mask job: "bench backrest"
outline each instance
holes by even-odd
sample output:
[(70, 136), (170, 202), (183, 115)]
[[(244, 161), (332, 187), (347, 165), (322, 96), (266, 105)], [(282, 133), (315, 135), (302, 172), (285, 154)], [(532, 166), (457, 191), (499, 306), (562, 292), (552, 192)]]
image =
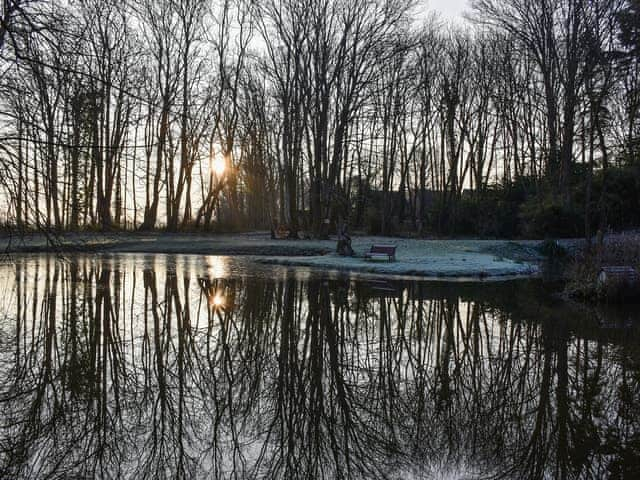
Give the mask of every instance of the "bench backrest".
[(397, 246), (389, 245), (372, 245), (371, 248), (370, 253), (375, 253), (391, 255), (395, 255), (396, 247)]

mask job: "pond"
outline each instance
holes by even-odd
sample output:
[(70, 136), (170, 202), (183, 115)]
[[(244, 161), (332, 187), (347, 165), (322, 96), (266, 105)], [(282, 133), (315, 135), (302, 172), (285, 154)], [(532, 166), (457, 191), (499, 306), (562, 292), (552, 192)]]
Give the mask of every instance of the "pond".
[(611, 310), (580, 307), (559, 301), (538, 281), (455, 283), (353, 276), (257, 265), (247, 258), (131, 255), (57, 257), (40, 255), (14, 257), (0, 266), (0, 478), (187, 478), (344, 479), (513, 478), (640, 478), (640, 354), (638, 309)]

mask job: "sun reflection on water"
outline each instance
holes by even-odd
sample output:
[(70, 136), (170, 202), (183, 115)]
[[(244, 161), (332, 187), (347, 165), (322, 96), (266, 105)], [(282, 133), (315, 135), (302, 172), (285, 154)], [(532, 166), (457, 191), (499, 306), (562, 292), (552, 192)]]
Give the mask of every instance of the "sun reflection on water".
[(205, 256), (206, 269), (206, 273), (209, 278), (214, 279), (226, 278), (230, 275), (229, 261), (228, 257), (216, 256)]
[(209, 306), (214, 309), (220, 309), (224, 308), (226, 303), (225, 301), (225, 297), (220, 293), (218, 292), (214, 294), (209, 296)]

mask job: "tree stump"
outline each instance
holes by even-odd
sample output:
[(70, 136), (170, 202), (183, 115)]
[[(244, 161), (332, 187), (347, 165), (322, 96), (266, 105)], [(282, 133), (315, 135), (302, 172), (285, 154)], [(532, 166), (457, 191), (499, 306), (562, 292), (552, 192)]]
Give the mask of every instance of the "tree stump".
[(351, 239), (348, 233), (346, 224), (342, 224), (338, 230), (337, 253), (342, 256), (354, 256), (355, 253), (351, 245)]

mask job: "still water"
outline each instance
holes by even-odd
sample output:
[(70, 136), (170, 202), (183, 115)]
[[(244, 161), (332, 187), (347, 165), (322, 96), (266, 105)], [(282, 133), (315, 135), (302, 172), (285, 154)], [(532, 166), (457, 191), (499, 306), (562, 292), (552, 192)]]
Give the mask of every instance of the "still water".
[(329, 275), (301, 269), (257, 266), (249, 260), (221, 257), (120, 255), (61, 258), (50, 256), (15, 257), (0, 264), (0, 479), (91, 478), (326, 479), (531, 478), (640, 478), (640, 355), (637, 311), (596, 310), (561, 303), (534, 281), (469, 284)]

